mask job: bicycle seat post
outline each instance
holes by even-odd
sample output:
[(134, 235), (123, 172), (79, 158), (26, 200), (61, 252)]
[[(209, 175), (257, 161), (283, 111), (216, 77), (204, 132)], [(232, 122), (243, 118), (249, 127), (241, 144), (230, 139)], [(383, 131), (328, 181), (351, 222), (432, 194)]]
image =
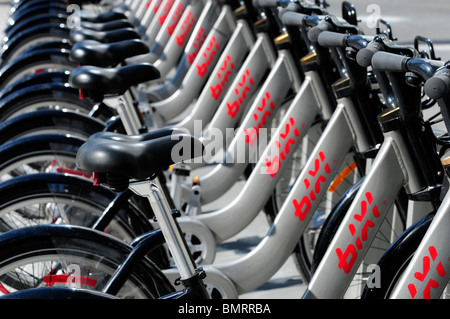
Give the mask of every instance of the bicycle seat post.
[(166, 242), (173, 257), (181, 277), (181, 280), (187, 280), (194, 277), (196, 274), (196, 270), (189, 251), (188, 250), (181, 232), (172, 215), (172, 211), (157, 179), (152, 181), (130, 182), (129, 188), (137, 194), (148, 199), (153, 210), (160, 228), (166, 240)]
[(116, 108), (119, 115), (121, 119), (125, 129), (128, 135), (132, 135), (139, 134), (142, 126), (134, 105), (134, 100), (129, 89), (124, 94), (119, 97), (119, 103)]

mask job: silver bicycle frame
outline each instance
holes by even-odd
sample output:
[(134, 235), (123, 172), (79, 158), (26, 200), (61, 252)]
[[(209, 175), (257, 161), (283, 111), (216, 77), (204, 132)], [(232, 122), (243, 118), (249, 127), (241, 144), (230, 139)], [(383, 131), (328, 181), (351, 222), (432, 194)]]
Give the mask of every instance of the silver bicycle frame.
[(190, 134), (200, 138), (204, 131), (197, 132), (194, 121), (202, 121), (199, 123), (210, 123), (211, 120), (232, 84), (242, 66), (244, 60), (254, 45), (255, 41), (254, 37), (250, 28), (245, 20), (238, 20), (235, 31), (220, 58), (216, 66), (204, 87), (199, 97), (196, 101), (189, 113), (184, 119), (177, 123), (173, 124), (175, 127), (188, 130)]
[(157, 10), (160, 6), (163, 0), (152, 0), (151, 2), (146, 9), (145, 13), (137, 26), (137, 31), (141, 36), (145, 36), (145, 33), (148, 29), (154, 17), (157, 12)]
[[(263, 79), (263, 75), (275, 62), (276, 56), (269, 38), (265, 33), (257, 34), (257, 38), (247, 57), (239, 69), (227, 91), (221, 93), (222, 99), (212, 118), (207, 123), (207, 127), (199, 132), (194, 132), (194, 135), (200, 138), (205, 146), (212, 141), (213, 137), (209, 130), (210, 128), (222, 132), (222, 137), (225, 136), (226, 129), (230, 127), (235, 127), (239, 119), (258, 90)], [(186, 200), (190, 198), (192, 192), (196, 192), (192, 187), (191, 183), (177, 184), (175, 187), (180, 188), (174, 192)], [(206, 165), (205, 161), (200, 163), (189, 163), (190, 170)], [(192, 125), (196, 123), (190, 118), (190, 124), (186, 122), (180, 124), (187, 124)], [(227, 143), (223, 138), (220, 147)], [(212, 189), (203, 188), (207, 192), (213, 192)], [(236, 50), (236, 46), (232, 45), (231, 50)], [(181, 203), (181, 199), (177, 198), (176, 201)], [(230, 56), (234, 56), (234, 52), (230, 52)], [(212, 79), (213, 82), (221, 79)], [(210, 107), (204, 104), (203, 108)], [(203, 185), (203, 176), (200, 181)], [(248, 36), (244, 33), (244, 39)], [(218, 195), (220, 192), (213, 191)], [(240, 55), (246, 52), (239, 52)], [(175, 125), (182, 128), (181, 125)], [(239, 28), (236, 29), (239, 33)], [(244, 29), (245, 32), (249, 31)]]
[(136, 6), (133, 2), (134, 9), (132, 11), (131, 15), (132, 17), (131, 22), (134, 26), (138, 26), (140, 25), (143, 18), (144, 18), (145, 14), (148, 9), (147, 7), (147, 3), (143, 2), (141, 3), (137, 3)]
[(142, 36), (145, 36), (145, 33), (150, 25), (155, 15), (157, 9), (161, 4), (162, 0), (154, 0), (148, 5), (148, 7), (146, 3), (146, 9), (143, 16), (141, 17), (143, 18), (138, 21), (137, 20), (135, 25), (137, 33)]
[[(288, 89), (287, 82), (296, 90), (300, 79), (293, 78), (289, 81), (285, 80), (290, 78), (288, 70), (292, 70), (292, 58), (288, 51), (281, 50), (278, 58), (266, 81), (255, 98), (236, 135), (235, 142), (228, 155), (233, 162), (223, 164), (222, 177), (217, 183), (226, 190), (226, 183), (232, 184), (242, 172), (251, 156), (258, 155), (259, 160), (240, 195), (223, 209), (199, 215), (201, 207), (189, 201), (185, 216), (181, 217), (178, 222), (187, 233), (193, 233), (202, 240), (206, 248), (202, 253), (202, 262), (213, 262), (215, 255), (215, 251), (217, 243), (230, 237), (239, 232), (249, 224), (257, 215), (283, 173), (278, 173), (272, 176), (277, 164), (277, 160), (285, 162), (289, 162), (298, 146), (318, 113), (316, 109), (330, 115), (332, 108), (320, 86), (321, 82), (316, 73), (311, 71), (292, 103), (286, 116), (288, 121), (279, 126), (279, 131), (287, 130), (296, 136), (287, 138), (285, 131), (278, 139), (272, 139), (269, 144), (263, 137), (247, 144), (247, 137), (255, 138), (256, 129), (263, 118), (261, 114), (269, 115), (266, 111), (275, 113)], [(298, 123), (299, 119), (303, 120), (301, 126), (296, 128), (297, 136), (292, 125)], [(269, 127), (271, 114), (266, 118), (267, 122), (260, 127)], [(280, 169), (285, 170), (286, 163)], [(282, 150), (282, 155), (275, 156)], [(246, 212), (245, 216), (241, 215), (244, 210)], [(271, 98), (267, 100), (267, 93)], [(260, 108), (265, 104), (265, 109)], [(265, 157), (261, 152), (265, 151)], [(228, 164), (230, 169), (226, 171)], [(268, 164), (269, 159), (272, 163)]]
[[(235, 78), (242, 65), (244, 59), (254, 42), (254, 39), (249, 26), (245, 21), (242, 20), (237, 22), (237, 26), (209, 79), (195, 103), (192, 109), (188, 109), (189, 115), (185, 117), (182, 121), (173, 124), (169, 124), (170, 127), (175, 127), (181, 130), (186, 130), (188, 134), (198, 137), (204, 132), (194, 125), (200, 123), (209, 123), (223, 98), (223, 96), (228, 89)], [(188, 176), (180, 176), (176, 173), (171, 175), (171, 195), (176, 207), (181, 207), (183, 184)], [(152, 111), (148, 110), (144, 115), (148, 126), (152, 127), (155, 121), (155, 117)], [(176, 172), (177, 167), (185, 168), (184, 164), (172, 165)], [(163, 126), (160, 120), (159, 126)], [(140, 110), (142, 108), (140, 103)]]
[(226, 128), (235, 127), (239, 119), (247, 108), (250, 102), (257, 91), (265, 73), (273, 66), (276, 60), (276, 54), (272, 46), (271, 41), (267, 34), (261, 33), (256, 35), (256, 41), (249, 54), (246, 58), (237, 75), (226, 93), (222, 102), (211, 120), (204, 129), (201, 139), (206, 146), (210, 141), (209, 128), (219, 129), (220, 131), (225, 132)]
[[(354, 136), (362, 137), (357, 142), (360, 152), (369, 149), (370, 145), (363, 145), (365, 132), (360, 125), (360, 121), (355, 121), (358, 117), (353, 103), (348, 99), (343, 99), (338, 105), (317, 144), (283, 204), (269, 232), (257, 247), (250, 253), (241, 259), (222, 264), (203, 266), (208, 275), (205, 281), (208, 285), (210, 281), (225, 284), (230, 281), (238, 294), (251, 291), (267, 281), (284, 264), (312, 218), (312, 212), (316, 210), (321, 200), (324, 196), (342, 164), (344, 159), (355, 142)], [(219, 239), (230, 236), (228, 230), (240, 219), (247, 217), (248, 210), (239, 210), (239, 215), (230, 220), (230, 225), (218, 219), (213, 223), (208, 224)], [(266, 181), (271, 178), (269, 174), (254, 174), (259, 182), (254, 186), (256, 191), (252, 192), (250, 200), (253, 205), (262, 205), (266, 198), (259, 197), (260, 190), (264, 191), (265, 183), (260, 180), (266, 176)], [(319, 111), (317, 104), (315, 109), (310, 105), (303, 103), (292, 108), (295, 113), (309, 120), (310, 124)], [(171, 277), (177, 275), (168, 269), (165, 273)], [(307, 79), (303, 84), (303, 89), (312, 83)], [(208, 214), (196, 216), (196, 218), (206, 219)], [(299, 117), (298, 123), (308, 122)], [(225, 231), (227, 236), (220, 237)], [(312, 94), (317, 94), (315, 87)], [(283, 126), (277, 133), (282, 133)], [(181, 225), (183, 217), (179, 219)], [(283, 123), (288, 119), (287, 115)], [(265, 158), (265, 153), (261, 158)]]
[(154, 42), (150, 48), (150, 52), (153, 59), (148, 60), (149, 63), (154, 63), (156, 60), (162, 53), (164, 49), (167, 44), (185, 11), (190, 4), (192, 0), (175, 0), (175, 2), (172, 6), (167, 16), (162, 25), (160, 30), (156, 36)]
[[(294, 63), (291, 55), (286, 49), (279, 52), (277, 60), (274, 63), (268, 76), (262, 84), (258, 92), (248, 110), (231, 142), (225, 140), (221, 141), (226, 145), (229, 145), (224, 156), (221, 163), (214, 168), (211, 172), (200, 178), (201, 194), (201, 203), (207, 203), (219, 197), (237, 181), (244, 171), (250, 161), (259, 158), (258, 149), (262, 152), (264, 145), (259, 145), (263, 138), (267, 137), (267, 132), (262, 132), (260, 137), (259, 129), (270, 127), (271, 122), (275, 114), (279, 109), (289, 89), (292, 88), (296, 91), (298, 91), (300, 80), (295, 72), (289, 71), (295, 69)], [(228, 113), (220, 118), (222, 120), (233, 120), (229, 115), (230, 110), (228, 107)], [(206, 153), (208, 153), (208, 147), (213, 144), (206, 144)], [(218, 144), (214, 143), (213, 148)], [(205, 159), (212, 161), (215, 159)], [(238, 111), (243, 112), (242, 108)]]
[[(315, 84), (319, 83), (315, 73), (311, 72), (306, 78), (277, 130), (274, 134), (275, 138), (271, 139), (258, 161), (239, 196), (225, 207), (216, 211), (195, 216), (195, 219), (205, 224), (213, 233), (218, 243), (225, 240), (240, 232), (257, 216), (280, 178), (285, 167), (284, 163), (288, 162), (303, 138), (307, 133), (312, 123), (322, 109), (332, 107), (321, 104), (321, 100), (316, 97)], [(253, 148), (253, 152), (257, 151), (256, 143)], [(241, 138), (245, 141), (245, 133)], [(248, 118), (253, 114), (249, 113)]]
[(401, 188), (405, 187), (407, 193), (413, 193), (423, 189), (424, 185), (404, 142), (403, 137), (396, 131), (384, 133), (384, 141), (362, 185), (339, 228), (313, 277), (310, 282), (303, 298), (342, 298), (383, 222), (390, 211), (395, 199)]
[[(168, 42), (161, 56), (153, 64), (160, 72), (163, 78), (167, 77), (169, 72), (175, 67), (177, 62), (185, 49), (186, 48), (185, 54), (189, 54), (189, 49), (193, 51), (193, 40), (192, 35), (198, 35), (202, 27), (207, 28), (208, 33), (212, 26), (212, 22), (206, 19), (209, 16), (217, 14), (217, 6), (214, 1), (207, 1), (203, 0), (191, 4), (191, 11), (188, 11), (181, 19), (182, 23), (178, 24), (173, 36)], [(184, 68), (188, 68), (190, 64), (186, 64)], [(200, 28), (196, 25), (203, 25)]]
[[(220, 7), (216, 2), (211, 0), (210, 3), (212, 5), (206, 7), (203, 11), (191, 35), (180, 60), (176, 66), (176, 69), (173, 75), (171, 71), (168, 79), (160, 79), (149, 82), (145, 89), (147, 96), (147, 100), (159, 101), (169, 97), (180, 87), (186, 75), (191, 68), (196, 58), (200, 53), (201, 50), (205, 51), (205, 46), (203, 45), (206, 41), (206, 38), (213, 32), (216, 25), (219, 29), (225, 25), (226, 21), (223, 21), (225, 17), (221, 13), (230, 9), (226, 6)], [(224, 34), (220, 35), (220, 39), (228, 35)], [(218, 20), (221, 15), (222, 19)], [(231, 23), (235, 23), (235, 21), (231, 21)], [(202, 54), (207, 52), (202, 52)]]
[(142, 37), (142, 40), (146, 42), (149, 47), (151, 47), (155, 41), (156, 37), (160, 30), (170, 10), (174, 4), (176, 0), (163, 0), (157, 9), (156, 13), (154, 13), (154, 16), (148, 26), (145, 33)]
[(195, 58), (189, 70), (184, 78), (180, 87), (169, 97), (163, 100), (150, 104), (154, 112), (154, 116), (164, 123), (178, 115), (190, 105), (194, 98), (198, 96), (208, 79), (219, 59), (223, 51), (235, 30), (236, 26), (236, 21), (233, 14), (228, 6), (224, 6), (218, 21), (208, 35), (198, 54)]
[(392, 293), (390, 298), (397, 299), (435, 299), (440, 298), (450, 279), (450, 251), (449, 247), (450, 239), (450, 192), (447, 192), (431, 224), (413, 257), (398, 283)]
[[(185, 4), (181, 3), (178, 5), (185, 5), (181, 17), (177, 14), (172, 15), (166, 22), (166, 27), (163, 27), (161, 31), (156, 38), (155, 42), (151, 48), (149, 53), (127, 59), (127, 63), (151, 63), (159, 70), (161, 77), (165, 77), (167, 73), (175, 64), (181, 55), (195, 25), (205, 5), (205, 0), (195, 0)], [(179, 13), (177, 9), (174, 13)]]

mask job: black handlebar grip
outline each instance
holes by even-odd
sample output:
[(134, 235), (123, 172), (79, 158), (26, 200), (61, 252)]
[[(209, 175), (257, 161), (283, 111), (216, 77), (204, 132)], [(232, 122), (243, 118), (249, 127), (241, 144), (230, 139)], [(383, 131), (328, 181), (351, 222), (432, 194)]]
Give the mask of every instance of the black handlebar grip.
[(331, 31), (332, 27), (329, 23), (325, 21), (321, 21), (318, 25), (311, 28), (308, 32), (308, 39), (312, 42), (318, 43), (318, 38), (320, 34), (321, 33), (325, 31)]
[(367, 47), (362, 49), (358, 51), (356, 56), (356, 60), (359, 65), (363, 67), (367, 67), (371, 65), (372, 61), (372, 58), (375, 53), (382, 50), (383, 48), (382, 44), (381, 44), (377, 42), (370, 42), (367, 46)]
[(380, 51), (375, 53), (372, 58), (372, 67), (379, 70), (383, 71), (387, 71), (400, 72), (406, 71), (405, 66), (406, 63), (409, 59), (409, 57)]
[(339, 33), (327, 31), (324, 31), (320, 33), (318, 37), (318, 44), (324, 47), (341, 47), (346, 46), (344, 42), (348, 35), (346, 34)]
[(450, 93), (450, 69), (443, 69), (436, 72), (436, 74), (425, 82), (424, 89), (426, 95), (433, 99), (438, 99), (449, 93)]
[(253, 0), (252, 3), (254, 7), (277, 7), (279, 1), (277, 0)]
[(282, 20), (282, 16), (287, 12), (298, 12), (302, 9), (301, 8), (298, 4), (294, 3), (290, 3), (285, 7), (283, 7), (280, 9), (279, 10), (278, 16), (280, 20)]
[(287, 26), (298, 26), (302, 25), (302, 23), (303, 19), (308, 15), (306, 15), (300, 13), (288, 11), (284, 11), (279, 16), (283, 24)]

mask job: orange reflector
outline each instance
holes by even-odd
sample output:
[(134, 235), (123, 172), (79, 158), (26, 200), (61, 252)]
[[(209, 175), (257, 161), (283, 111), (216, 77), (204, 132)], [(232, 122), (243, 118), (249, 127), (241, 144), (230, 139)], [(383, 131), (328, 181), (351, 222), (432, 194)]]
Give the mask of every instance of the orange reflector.
[(348, 175), (350, 175), (357, 166), (356, 162), (353, 162), (349, 165), (337, 176), (328, 190), (328, 191), (333, 193), (345, 179)]

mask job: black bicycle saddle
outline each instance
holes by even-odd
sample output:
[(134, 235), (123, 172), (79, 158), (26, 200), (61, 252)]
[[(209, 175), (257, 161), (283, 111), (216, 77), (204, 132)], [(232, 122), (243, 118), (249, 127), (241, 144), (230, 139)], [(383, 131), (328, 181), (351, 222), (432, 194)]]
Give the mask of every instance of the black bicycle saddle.
[(95, 22), (81, 21), (80, 26), (85, 29), (89, 29), (97, 31), (107, 31), (119, 29), (124, 28), (133, 28), (133, 26), (128, 20), (124, 19), (119, 19), (121, 20), (116, 20), (98, 23)]
[(131, 39), (139, 39), (140, 35), (132, 28), (120, 28), (122, 29), (117, 29), (106, 31), (99, 31), (87, 29), (83, 29), (77, 30), (72, 31), (70, 35), (70, 39), (72, 43), (76, 43), (85, 40), (95, 40), (99, 42), (106, 43), (111, 43)]
[(100, 14), (93, 12), (85, 10), (81, 10), (81, 20), (90, 22), (101, 23), (116, 20), (127, 19), (126, 15), (124, 13), (116, 11), (113, 10), (101, 13)]
[(90, 65), (102, 67), (114, 66), (130, 57), (144, 54), (149, 52), (149, 48), (143, 41), (135, 39), (127, 40), (111, 43), (103, 43), (93, 40), (85, 40), (74, 44), (71, 50), (70, 59), (75, 62), (81, 63), (83, 65)]
[(128, 183), (130, 179), (143, 180), (154, 177), (160, 172), (175, 163), (190, 160), (202, 156), (204, 148), (200, 140), (190, 135), (184, 134), (172, 134), (141, 141), (120, 140), (100, 138), (94, 138), (90, 139), (79, 148), (76, 158), (76, 164), (81, 170), (97, 174), (101, 183), (105, 183), (117, 191), (121, 191), (128, 187)]
[(124, 142), (134, 142), (145, 141), (165, 136), (169, 136), (175, 134), (184, 134), (183, 130), (175, 128), (164, 128), (161, 129), (145, 133), (134, 135), (126, 135), (118, 133), (105, 131), (103, 132), (99, 132), (92, 134), (89, 138), (89, 140), (94, 139), (107, 139), (119, 141)]
[(69, 83), (73, 88), (87, 90), (88, 94), (95, 100), (100, 99), (101, 101), (106, 94), (122, 94), (132, 86), (159, 78), (160, 74), (154, 65), (142, 63), (144, 64), (136, 64), (114, 68), (105, 68), (93, 66), (83, 66), (75, 68), (71, 73), (69, 77)]

